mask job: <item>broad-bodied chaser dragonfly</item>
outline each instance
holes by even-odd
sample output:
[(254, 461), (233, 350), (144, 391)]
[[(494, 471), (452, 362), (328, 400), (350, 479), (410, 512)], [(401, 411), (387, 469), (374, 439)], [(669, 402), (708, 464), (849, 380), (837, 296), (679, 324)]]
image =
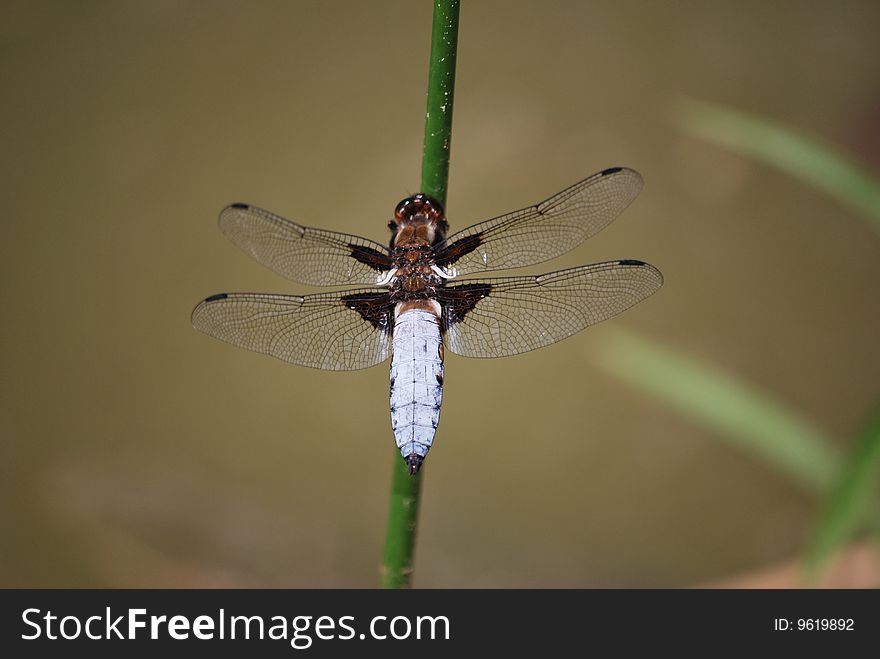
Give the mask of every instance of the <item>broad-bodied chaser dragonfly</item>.
[(247, 204), (234, 203), (219, 214), (220, 229), (240, 248), (281, 275), (302, 284), (320, 286), (361, 285), (365, 288), (301, 296), (257, 293), (224, 293), (210, 296), (195, 307), (191, 318), (195, 328), (223, 341), (294, 364), (326, 370), (354, 370), (374, 366), (392, 356), (390, 375), (391, 422), (397, 445), (411, 474), (417, 473), (432, 444), (438, 424), (444, 377), (444, 347), (465, 357), (494, 358), (527, 352), (556, 342), (623, 311), (657, 291), (664, 282), (660, 271), (643, 261), (626, 259), (575, 267), (546, 274), (499, 278), (457, 278), (462, 275), (529, 266), (563, 255), (608, 225), (640, 192), (643, 180), (635, 170), (617, 167), (604, 170), (535, 205), (481, 222), (448, 236), (448, 225), (441, 203), (421, 193), (400, 201), (388, 226), (392, 234), (389, 247), (362, 237), (307, 227)]

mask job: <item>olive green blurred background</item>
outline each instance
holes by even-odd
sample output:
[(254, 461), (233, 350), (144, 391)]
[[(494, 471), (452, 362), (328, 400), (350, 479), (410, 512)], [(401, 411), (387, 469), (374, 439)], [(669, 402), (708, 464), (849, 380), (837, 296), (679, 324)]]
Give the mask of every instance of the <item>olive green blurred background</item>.
[[(248, 201), (304, 223), (386, 241), (386, 224), (398, 200), (418, 190), (431, 2), (5, 2), (0, 22), (3, 216), (0, 406), (0, 586), (372, 586), (378, 581), (394, 447), (389, 419), (387, 365), (352, 373), (326, 373), (290, 366), (215, 341), (190, 328), (190, 309), (208, 294), (230, 291), (309, 292), (256, 264), (226, 240), (216, 226), (217, 211), (231, 201)], [(557, 345), (519, 357), (482, 361), (448, 355), (442, 423), (426, 466), (415, 580), (417, 586), (674, 586), (712, 581), (798, 554), (814, 521), (817, 502), (777, 472), (717, 441), (711, 432), (596, 367), (598, 353), (616, 331), (630, 330), (734, 374), (802, 412), (845, 447), (877, 397), (880, 243), (877, 233), (838, 202), (774, 170), (687, 136), (673, 118), (675, 100), (689, 96), (760, 114), (839, 146), (877, 171), (880, 166), (880, 5), (874, 2), (487, 2), (463, 1), (448, 213), (453, 229), (532, 203), (602, 168), (627, 164), (644, 174), (646, 189), (617, 222), (574, 252), (533, 272), (616, 258), (641, 258), (661, 268), (667, 283), (657, 295), (625, 314)]]

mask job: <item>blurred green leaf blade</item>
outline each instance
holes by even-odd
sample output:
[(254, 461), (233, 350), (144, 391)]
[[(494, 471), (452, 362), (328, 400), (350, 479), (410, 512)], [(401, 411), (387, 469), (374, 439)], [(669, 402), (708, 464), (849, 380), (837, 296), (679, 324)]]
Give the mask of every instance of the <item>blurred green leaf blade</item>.
[(818, 525), (806, 554), (805, 571), (808, 580), (814, 580), (833, 553), (852, 538), (862, 528), (868, 514), (877, 510), (870, 507), (880, 468), (880, 407), (878, 407), (858, 438), (846, 462), (840, 470), (824, 506)]
[(687, 417), (714, 431), (731, 446), (775, 467), (798, 483), (811, 491), (820, 493), (830, 486), (839, 463), (839, 458), (830, 440), (810, 422), (780, 402), (727, 374), (648, 339), (618, 329), (597, 352), (595, 359), (603, 370), (671, 406)]
[(842, 151), (795, 132), (777, 123), (727, 107), (685, 98), (676, 104), (675, 118), (686, 133), (767, 163), (798, 179), (833, 196), (853, 208), (866, 218), (874, 229), (880, 231), (880, 180), (855, 163)]

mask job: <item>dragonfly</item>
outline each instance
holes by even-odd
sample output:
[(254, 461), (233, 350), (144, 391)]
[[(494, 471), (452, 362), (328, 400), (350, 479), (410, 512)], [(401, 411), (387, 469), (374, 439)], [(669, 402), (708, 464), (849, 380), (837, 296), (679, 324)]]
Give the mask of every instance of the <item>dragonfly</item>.
[(247, 203), (232, 203), (219, 216), (219, 228), (242, 250), (283, 277), (308, 286), (359, 286), (353, 289), (306, 295), (254, 293), (221, 293), (205, 298), (192, 312), (192, 325), (198, 330), (233, 345), (302, 366), (333, 371), (348, 371), (376, 366), (391, 357), (390, 376), (391, 423), (396, 444), (410, 474), (417, 474), (435, 439), (442, 399), (445, 348), (464, 357), (495, 358), (519, 354), (550, 345), (618, 314), (653, 294), (664, 284), (660, 271), (643, 260), (625, 259), (590, 264), (537, 275), (502, 277), (463, 277), (536, 265), (567, 253), (610, 224), (634, 200), (644, 185), (641, 176), (633, 168), (613, 167), (597, 173), (536, 204), (471, 225), (451, 235), (442, 203), (426, 194), (411, 195), (398, 204), (388, 225), (392, 236), (387, 246), (358, 236), (304, 226)]

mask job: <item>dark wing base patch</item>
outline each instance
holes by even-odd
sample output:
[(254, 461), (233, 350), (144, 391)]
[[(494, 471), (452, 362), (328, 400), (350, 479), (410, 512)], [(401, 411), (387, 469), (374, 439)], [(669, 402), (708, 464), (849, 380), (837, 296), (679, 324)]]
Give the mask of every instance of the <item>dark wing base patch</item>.
[(468, 313), (472, 311), (481, 300), (491, 293), (492, 287), (490, 283), (480, 283), (462, 284), (440, 289), (437, 296), (442, 302), (443, 311), (442, 318), (442, 328), (445, 332), (449, 327), (464, 320)]

